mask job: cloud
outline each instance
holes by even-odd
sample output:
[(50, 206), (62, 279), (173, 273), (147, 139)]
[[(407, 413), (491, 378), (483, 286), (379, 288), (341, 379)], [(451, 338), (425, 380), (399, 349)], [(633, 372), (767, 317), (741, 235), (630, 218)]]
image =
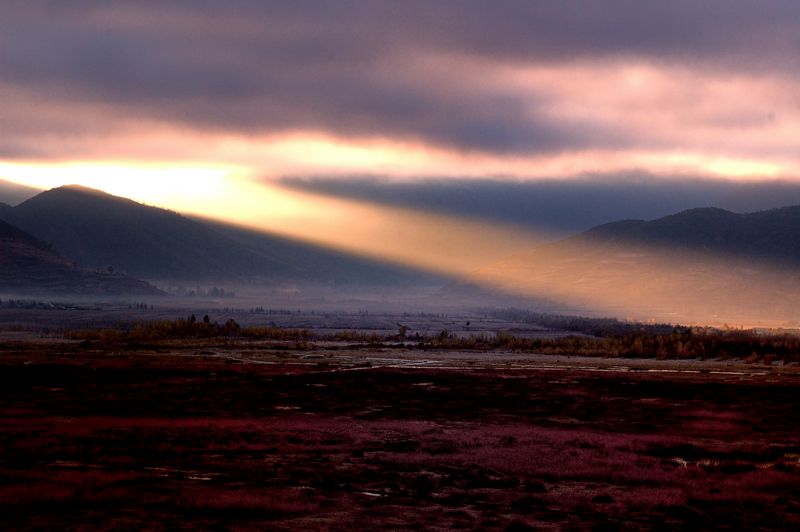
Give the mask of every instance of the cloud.
[[(589, 151), (669, 150), (786, 159), (796, 153), (800, 103), (792, 95), (799, 73), (800, 5), (793, 1), (640, 2), (631, 0), (566, 2), (488, 1), (439, 2), (321, 1), (269, 2), (234, 0), (230, 1), (6, 2), (0, 8), (0, 69), (4, 91), (15, 94), (13, 118), (0, 123), (0, 134), (21, 139), (3, 146), (7, 156), (29, 157), (68, 144), (80, 151), (92, 140), (156, 123), (175, 128), (246, 137), (306, 132), (359, 142), (365, 139), (415, 143), (462, 153), (478, 152), (506, 156), (532, 156)], [(53, 110), (48, 115), (33, 100)]]
[(456, 177), (407, 181), (393, 181), (367, 176), (335, 179), (317, 178), (287, 178), (280, 181), (285, 187), (306, 192), (446, 215), (451, 215), (543, 231), (555, 237), (564, 237), (598, 225), (624, 219), (653, 219), (696, 207), (713, 206), (740, 212), (750, 212), (800, 204), (800, 183), (781, 181), (744, 182), (714, 179), (698, 175), (671, 179), (656, 179), (651, 174), (593, 174), (570, 180), (502, 181), (487, 179), (464, 180)]

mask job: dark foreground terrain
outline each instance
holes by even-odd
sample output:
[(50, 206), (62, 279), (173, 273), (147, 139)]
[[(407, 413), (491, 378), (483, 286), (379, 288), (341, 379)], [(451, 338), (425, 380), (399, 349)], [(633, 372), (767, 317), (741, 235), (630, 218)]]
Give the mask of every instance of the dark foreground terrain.
[[(414, 364), (385, 352), (305, 351), (234, 346), (225, 351), (194, 348), (114, 352), (76, 343), (7, 343), (0, 354), (0, 529), (154, 529), (398, 530), (663, 529), (800, 529), (800, 375), (790, 368), (747, 372), (723, 372), (699, 365), (690, 371), (602, 371), (579, 364), (569, 368), (502, 360), (502, 354), (464, 355), (428, 353)], [(448, 364), (425, 365), (440, 354)]]

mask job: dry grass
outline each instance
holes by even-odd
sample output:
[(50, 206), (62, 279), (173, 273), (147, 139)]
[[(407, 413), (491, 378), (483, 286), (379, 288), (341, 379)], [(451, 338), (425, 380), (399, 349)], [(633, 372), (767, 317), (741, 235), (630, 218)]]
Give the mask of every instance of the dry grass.
[(581, 371), (389, 369), (339, 372), (334, 358), (326, 368), (232, 363), (187, 351), (174, 353), (83, 354), (55, 349), (0, 356), (0, 524), (6, 529), (131, 528), (195, 528), (309, 530), (376, 529), (509, 529), (540, 526), (585, 529), (603, 525), (615, 529), (672, 528), (792, 529), (800, 526), (800, 435), (796, 421), (797, 376), (776, 373), (762, 377), (697, 374), (601, 374)]

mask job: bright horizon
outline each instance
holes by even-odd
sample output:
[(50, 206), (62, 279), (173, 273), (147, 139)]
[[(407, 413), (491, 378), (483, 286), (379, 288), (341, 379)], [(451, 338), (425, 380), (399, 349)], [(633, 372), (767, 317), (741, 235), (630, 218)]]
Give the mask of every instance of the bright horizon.
[[(0, 177), (33, 185), (75, 182), (169, 205), (178, 193), (208, 186), (209, 176), (260, 181), (288, 177), (369, 175), (384, 179), (485, 178), (505, 180), (568, 179), (590, 174), (603, 178), (636, 171), (664, 179), (686, 175), (723, 179), (800, 179), (800, 104), (796, 98), (800, 64), (796, 51), (800, 10), (794, 2), (711, 2), (701, 6), (682, 1), (656, 6), (609, 2), (599, 11), (591, 1), (537, 6), (508, 1), (486, 13), (479, 4), (462, 6), (455, 18), (448, 4), (411, 2), (399, 13), (383, 2), (355, 2), (340, 11), (317, 1), (297, 10), (284, 5), (241, 1), (195, 9), (190, 2), (171, 3), (169, 7), (129, 2), (106, 4), (79, 1), (54, 9), (21, 2), (9, 2), (1, 12), (0, 95), (5, 103), (0, 113)], [(162, 201), (153, 178), (164, 188)]]

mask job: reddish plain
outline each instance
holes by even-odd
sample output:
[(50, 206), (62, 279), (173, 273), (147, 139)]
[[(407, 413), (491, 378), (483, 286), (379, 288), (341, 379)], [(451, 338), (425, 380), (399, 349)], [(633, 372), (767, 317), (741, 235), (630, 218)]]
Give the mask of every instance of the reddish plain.
[(194, 349), (113, 353), (38, 343), (4, 347), (0, 357), (0, 526), (5, 529), (195, 529), (270, 530), (635, 529), (800, 529), (800, 377), (795, 373), (768, 372), (760, 376), (701, 373), (592, 372), (585, 369), (509, 369), (477, 363), (451, 368), (344, 367), (335, 356), (319, 360), (306, 353), (282, 352), (259, 364), (205, 355)]

